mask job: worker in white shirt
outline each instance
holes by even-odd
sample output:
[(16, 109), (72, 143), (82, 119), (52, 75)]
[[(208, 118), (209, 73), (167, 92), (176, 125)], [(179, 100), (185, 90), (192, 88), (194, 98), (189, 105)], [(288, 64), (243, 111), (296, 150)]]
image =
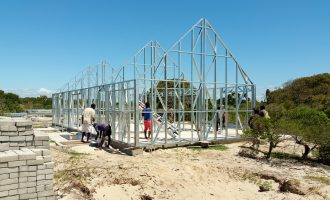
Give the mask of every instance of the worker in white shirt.
[(92, 125), (95, 120), (95, 110), (96, 106), (95, 104), (91, 104), (91, 108), (85, 108), (82, 114), (82, 135), (81, 142), (84, 142), (84, 140), (83, 140), (87, 132), (87, 142), (89, 141), (90, 135), (92, 131), (93, 126)]

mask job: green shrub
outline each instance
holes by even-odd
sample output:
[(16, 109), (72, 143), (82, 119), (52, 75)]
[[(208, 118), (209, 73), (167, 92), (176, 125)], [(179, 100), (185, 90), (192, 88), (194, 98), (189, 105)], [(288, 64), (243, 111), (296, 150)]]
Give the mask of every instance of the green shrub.
[(328, 107), (328, 108), (324, 110), (325, 115), (326, 114), (329, 119), (330, 117), (330, 107)]
[(300, 159), (299, 156), (283, 152), (273, 152), (271, 155), (272, 158), (283, 159)]
[(279, 143), (283, 141), (282, 133), (280, 130), (279, 122), (277, 118), (271, 119), (273, 118), (269, 119), (262, 117), (256, 117), (253, 121), (253, 128), (251, 129), (245, 129), (243, 133), (243, 136), (251, 139), (254, 147), (258, 148), (261, 140), (262, 141), (263, 140), (267, 142), (269, 146), (268, 151), (266, 154), (266, 158), (270, 158), (272, 152), (274, 148), (276, 148)]
[(324, 112), (318, 111), (314, 109), (306, 107), (298, 107), (288, 111), (287, 116), (283, 117), (283, 121), (286, 121), (286, 132), (294, 138), (297, 144), (304, 146), (304, 152), (302, 156), (303, 159), (307, 158), (308, 155), (313, 149), (330, 144), (330, 128), (329, 121), (327, 117)]
[(330, 165), (330, 146), (323, 145), (319, 147), (318, 150), (318, 157), (321, 162), (327, 165)]

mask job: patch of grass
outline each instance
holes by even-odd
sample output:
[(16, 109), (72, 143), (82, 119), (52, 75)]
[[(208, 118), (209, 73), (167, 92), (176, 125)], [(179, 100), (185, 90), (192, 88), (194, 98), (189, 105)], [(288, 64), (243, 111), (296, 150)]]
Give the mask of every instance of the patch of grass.
[(257, 182), (259, 179), (259, 177), (253, 174), (249, 173), (245, 173), (242, 178), (244, 179), (242, 180), (247, 180), (252, 183), (257, 183)]
[(271, 154), (271, 158), (284, 159), (291, 159), (300, 160), (301, 158), (300, 156), (287, 153), (283, 152), (272, 152)]
[(250, 173), (247, 173), (243, 175), (243, 180), (247, 180), (251, 183), (255, 184), (255, 185), (259, 186), (260, 190), (260, 192), (268, 191), (272, 190), (272, 182), (270, 181), (266, 181), (255, 175)]
[(55, 141), (50, 139), (49, 142), (51, 143), (55, 143)]
[(81, 167), (81, 168), (68, 169), (60, 170), (56, 172), (55, 171), (54, 177), (55, 181), (59, 183), (65, 183), (73, 181), (77, 181), (82, 182), (86, 180), (87, 178), (91, 176), (91, 171), (90, 169), (85, 167)]
[(216, 145), (212, 146), (209, 146), (209, 148), (202, 148), (199, 146), (192, 146), (187, 148), (189, 149), (200, 152), (200, 151), (205, 150), (211, 150), (224, 151), (228, 149), (228, 147), (224, 145)]
[(224, 151), (228, 149), (228, 147), (224, 145), (218, 145), (214, 146), (211, 146), (207, 149), (213, 150)]
[(324, 198), (322, 199), (327, 199), (327, 195), (321, 192), (320, 191), (321, 187), (319, 186), (315, 186), (308, 188), (308, 191), (313, 194), (319, 195), (320, 196)]
[(85, 153), (81, 153), (74, 151), (71, 150), (69, 151), (64, 152), (67, 153), (69, 155), (70, 155), (71, 158), (79, 158), (83, 156), (89, 155), (91, 154)]
[(305, 179), (309, 179), (315, 181), (317, 181), (326, 185), (330, 185), (330, 178), (326, 177), (318, 176), (304, 176)]
[(320, 153), (318, 148), (316, 148), (311, 151), (311, 155), (316, 158), (319, 158), (320, 157)]
[(260, 180), (255, 184), (259, 186), (260, 190), (260, 192), (268, 191), (272, 190), (272, 185), (271, 181), (266, 181)]

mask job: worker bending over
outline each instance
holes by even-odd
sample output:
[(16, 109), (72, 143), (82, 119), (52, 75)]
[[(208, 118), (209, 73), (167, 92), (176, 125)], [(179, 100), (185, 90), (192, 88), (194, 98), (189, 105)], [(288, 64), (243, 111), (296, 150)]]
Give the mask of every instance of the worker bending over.
[(100, 123), (96, 123), (93, 125), (97, 133), (97, 135), (95, 139), (98, 140), (96, 139), (100, 138), (100, 143), (99, 141), (98, 147), (100, 148), (102, 147), (106, 136), (108, 137), (108, 143), (106, 147), (109, 148), (109, 147), (111, 140), (111, 136), (112, 132), (111, 127), (109, 124)]

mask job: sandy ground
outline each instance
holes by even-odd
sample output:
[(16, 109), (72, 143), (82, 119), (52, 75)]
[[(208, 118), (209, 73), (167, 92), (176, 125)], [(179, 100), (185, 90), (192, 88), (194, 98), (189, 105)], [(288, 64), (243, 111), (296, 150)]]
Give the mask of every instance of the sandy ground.
[[(307, 179), (306, 176), (324, 177), (330, 181), (330, 167), (319, 164), (301, 163), (296, 161), (272, 159), (270, 162), (262, 159), (253, 159), (241, 157), (237, 155), (239, 148), (243, 143), (225, 145), (229, 148), (225, 151), (213, 150), (198, 150), (187, 148), (182, 148), (159, 150), (150, 153), (145, 152), (141, 155), (133, 157), (123, 154), (114, 149), (106, 151), (93, 148), (86, 144), (67, 147), (54, 146), (51, 148), (55, 165), (55, 189), (60, 199), (94, 199), (98, 200), (109, 199), (123, 200), (130, 199), (212, 199), (216, 200), (223, 199), (313, 199), (330, 199), (330, 185), (316, 180)], [(300, 185), (308, 191), (304, 196), (291, 193), (283, 193), (278, 191), (278, 184), (273, 181), (265, 180), (252, 176), (251, 173), (270, 172), (281, 174), (288, 179), (294, 179), (299, 181)], [(259, 192), (259, 185), (268, 181), (272, 190), (265, 192)]]

